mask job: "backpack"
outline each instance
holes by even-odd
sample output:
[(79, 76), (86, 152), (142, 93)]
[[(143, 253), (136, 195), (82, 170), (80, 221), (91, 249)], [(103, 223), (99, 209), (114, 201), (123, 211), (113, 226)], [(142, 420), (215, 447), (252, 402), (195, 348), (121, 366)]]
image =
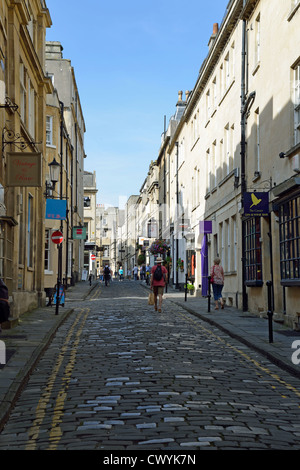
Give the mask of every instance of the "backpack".
[(8, 293), (8, 289), (4, 282), (3, 282), (1, 278), (0, 281), (0, 298), (7, 300), (8, 300), (9, 296)]
[(163, 276), (162, 269), (161, 265), (157, 265), (155, 272), (154, 270), (154, 275), (153, 275), (155, 280), (159, 281), (161, 280)]
[(104, 272), (105, 275), (109, 275), (110, 273), (110, 271), (108, 267), (105, 267)]

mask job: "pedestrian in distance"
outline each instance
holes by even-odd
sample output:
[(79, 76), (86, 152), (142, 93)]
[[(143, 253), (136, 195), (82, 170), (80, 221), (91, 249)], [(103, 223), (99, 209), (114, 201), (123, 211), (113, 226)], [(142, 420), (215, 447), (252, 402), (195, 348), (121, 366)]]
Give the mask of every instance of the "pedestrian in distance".
[(109, 282), (111, 278), (111, 271), (109, 266), (107, 265), (104, 267), (103, 274), (105, 282), (105, 286), (108, 286), (109, 284)]
[(134, 280), (138, 280), (138, 267), (135, 265), (133, 269)]
[(120, 266), (119, 271), (119, 281), (122, 281), (123, 279), (123, 270), (122, 266)]
[[(163, 296), (164, 290), (167, 280), (168, 273), (166, 268), (162, 264), (162, 258), (158, 257), (156, 260), (156, 266), (153, 266), (151, 270), (151, 274), (150, 287), (154, 294), (154, 306), (155, 310), (161, 312)], [(158, 301), (158, 307), (157, 304), (157, 299)]]
[(215, 310), (219, 310), (219, 301), (223, 310), (224, 306), (224, 302), (222, 296), (222, 290), (224, 286), (224, 272), (223, 268), (220, 264), (221, 259), (217, 256), (214, 260), (214, 264), (211, 268), (211, 274), (210, 272), (212, 286), (213, 288), (213, 292), (215, 303)]

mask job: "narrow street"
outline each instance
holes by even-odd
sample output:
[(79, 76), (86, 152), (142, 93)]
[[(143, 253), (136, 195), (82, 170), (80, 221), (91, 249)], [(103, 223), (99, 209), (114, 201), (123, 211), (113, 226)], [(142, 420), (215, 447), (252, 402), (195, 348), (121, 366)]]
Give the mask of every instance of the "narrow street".
[(261, 356), (219, 330), (207, 324), (169, 300), (164, 300), (162, 314), (147, 305), (148, 292), (138, 282), (112, 282), (109, 287), (98, 284), (86, 301), (76, 304), (73, 312), (59, 329), (52, 343), (43, 356), (18, 400), (0, 437), (0, 450), (168, 450), (184, 451), (204, 449), (239, 449), (248, 450), (271, 449), (300, 450), (299, 380), (280, 369)]

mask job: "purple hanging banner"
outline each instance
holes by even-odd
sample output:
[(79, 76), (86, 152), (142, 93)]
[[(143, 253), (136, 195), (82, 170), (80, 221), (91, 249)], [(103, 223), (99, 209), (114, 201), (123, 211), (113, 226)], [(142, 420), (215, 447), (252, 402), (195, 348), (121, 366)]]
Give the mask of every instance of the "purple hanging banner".
[(201, 221), (199, 222), (200, 226), (200, 233), (205, 233), (203, 234), (212, 233), (212, 221)]

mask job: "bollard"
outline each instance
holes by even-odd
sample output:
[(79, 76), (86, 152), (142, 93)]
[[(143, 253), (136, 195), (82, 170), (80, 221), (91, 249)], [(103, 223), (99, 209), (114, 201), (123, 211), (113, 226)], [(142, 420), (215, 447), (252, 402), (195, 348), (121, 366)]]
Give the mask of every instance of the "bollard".
[(269, 343), (273, 343), (273, 330), (272, 319), (273, 315), (272, 306), (272, 281), (267, 281), (266, 283), (268, 291), (268, 310), (267, 315), (268, 315), (269, 335)]
[(187, 290), (188, 292), (187, 286), (188, 274), (186, 274), (185, 277), (185, 301), (187, 301)]
[(208, 314), (210, 311), (210, 306), (211, 290), (211, 276), (208, 276)]

